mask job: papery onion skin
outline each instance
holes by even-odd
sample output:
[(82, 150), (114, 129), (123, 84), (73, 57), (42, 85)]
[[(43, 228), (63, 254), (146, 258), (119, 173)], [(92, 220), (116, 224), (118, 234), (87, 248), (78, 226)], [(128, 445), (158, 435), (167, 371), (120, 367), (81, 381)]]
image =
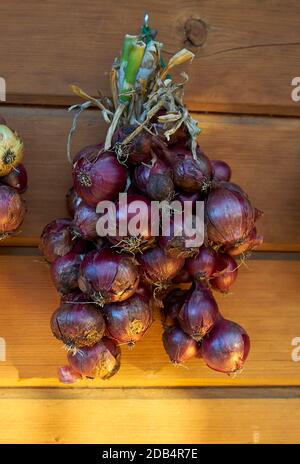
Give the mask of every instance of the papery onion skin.
[(28, 182), (27, 172), (25, 166), (22, 164), (20, 164), (15, 167), (5, 176), (0, 178), (0, 182), (10, 187), (14, 188), (17, 192), (21, 194), (25, 192), (27, 190)]
[(145, 280), (150, 283), (156, 286), (161, 287), (167, 286), (170, 282), (176, 275), (180, 271), (184, 264), (184, 258), (176, 258), (167, 256), (161, 248), (156, 247), (146, 251), (142, 254), (137, 257), (138, 261), (141, 266), (141, 272)]
[(232, 172), (230, 166), (225, 162), (221, 160), (211, 160), (211, 164), (213, 169), (213, 179), (219, 181), (230, 181), (231, 176)]
[(193, 281), (193, 279), (189, 273), (185, 265), (177, 274), (172, 280), (172, 283), (177, 284), (191, 284)]
[(8, 126), (0, 124), (0, 177), (5, 176), (9, 174), (12, 169), (22, 162), (24, 149), (24, 145), (23, 142), (16, 132), (12, 131)]
[(78, 288), (78, 281), (80, 265), (84, 258), (84, 254), (88, 249), (87, 245), (83, 242), (78, 242), (75, 246), (70, 252), (63, 256), (59, 256), (51, 263), (50, 272), (51, 277), (55, 287), (56, 287), (57, 291), (63, 294), (66, 294)]
[(79, 287), (83, 292), (88, 294), (98, 305), (102, 306), (109, 303), (124, 301), (135, 293), (139, 283), (139, 278), (137, 269), (131, 257), (124, 254), (120, 254), (107, 248), (104, 248), (98, 251), (94, 251), (88, 254), (83, 261), (80, 268), (79, 282)]
[[(161, 247), (168, 256), (175, 257), (188, 258), (193, 256), (197, 254), (199, 247), (187, 246), (186, 242), (190, 240), (195, 240), (196, 236), (196, 233), (189, 235), (186, 233), (184, 225), (184, 219), (182, 214), (182, 220), (181, 227), (179, 227), (180, 235), (175, 235), (176, 230), (175, 223), (173, 218), (170, 219), (170, 233), (167, 235), (160, 235), (158, 241), (159, 246)], [(194, 215), (193, 217), (194, 224), (196, 224)]]
[(105, 329), (105, 321), (103, 316), (97, 307), (93, 304), (87, 304), (87, 296), (79, 293), (71, 294), (68, 295), (68, 301), (63, 302), (57, 310), (53, 314), (51, 320), (51, 327), (53, 335), (59, 340), (60, 340), (69, 348), (79, 348), (92, 346), (100, 341), (104, 335)]
[(203, 339), (202, 344), (201, 351), (203, 359), (208, 366), (212, 369), (223, 373), (232, 374), (236, 373), (242, 369), (245, 361), (247, 359), (250, 349), (250, 340), (248, 335), (244, 329), (241, 326), (234, 322), (221, 318), (217, 322), (210, 333)]
[(221, 255), (222, 265), (220, 271), (221, 272), (217, 272), (215, 277), (210, 280), (210, 284), (212, 288), (219, 291), (223, 293), (228, 293), (231, 288), (235, 282), (237, 278), (238, 272), (238, 265), (234, 259), (234, 258), (229, 255), (224, 254)]
[[(116, 234), (112, 236), (112, 234), (107, 237), (109, 241), (115, 245), (118, 245), (126, 251), (135, 252), (140, 251), (152, 244), (154, 240), (151, 235), (151, 203), (149, 199), (141, 195), (133, 194), (128, 194), (126, 204), (119, 201), (115, 202), (115, 211), (109, 209), (107, 216), (107, 220), (116, 223)], [(130, 235), (130, 231), (128, 230), (129, 235), (120, 235), (119, 224), (123, 222), (127, 225), (126, 229), (128, 229), (128, 225), (132, 219), (136, 216), (137, 212), (130, 212), (135, 202), (141, 203), (141, 206), (145, 208), (146, 212), (145, 213), (147, 220), (141, 224), (138, 236)], [(138, 203), (136, 203), (137, 207)]]
[(70, 352), (68, 354), (68, 361), (73, 369), (84, 377), (93, 378), (100, 378), (104, 380), (108, 379), (117, 373), (120, 367), (120, 359), (121, 355), (120, 348), (111, 340), (104, 337), (101, 341), (91, 347), (84, 347), (74, 353)]
[(193, 156), (191, 151), (181, 144), (176, 144), (166, 148), (161, 147), (156, 148), (158, 152), (163, 159), (166, 159), (173, 172), (173, 176), (174, 184), (181, 190), (188, 193), (198, 192), (202, 190), (206, 190), (210, 185), (212, 174), (212, 167), (209, 160), (199, 148), (197, 150), (197, 155), (196, 160)]
[(238, 185), (227, 182), (221, 182), (210, 191), (206, 201), (205, 209), (206, 227), (208, 239), (214, 243), (227, 246), (231, 245), (233, 246), (244, 241), (250, 233), (254, 225), (254, 219), (255, 215), (254, 210), (247, 196)]
[(226, 253), (232, 256), (236, 256), (247, 253), (255, 249), (260, 246), (263, 242), (263, 236), (257, 233), (257, 231), (256, 227), (254, 227), (247, 238), (246, 237), (245, 241), (240, 244), (234, 245), (236, 246), (231, 246), (225, 247), (225, 249)]
[(71, 187), (68, 191), (66, 195), (66, 203), (68, 212), (71, 217), (74, 218), (75, 213), (79, 205), (81, 204), (82, 200), (79, 196), (75, 191), (74, 187)]
[(118, 161), (115, 156), (109, 152), (104, 152), (97, 158), (91, 161), (90, 159), (83, 157), (76, 162), (73, 168), (73, 176), (75, 192), (89, 205), (95, 207), (100, 201), (109, 200), (113, 200), (118, 196), (119, 192), (123, 191), (126, 185), (127, 175), (126, 169)]
[(26, 210), (25, 203), (19, 194), (15, 190), (8, 186), (0, 185), (0, 238), (4, 238), (8, 235), (12, 234), (19, 228), (23, 221), (25, 216)]
[(174, 184), (172, 178), (172, 170), (164, 164), (161, 160), (157, 159), (153, 160), (151, 164), (141, 164), (134, 169), (133, 179), (134, 183), (141, 192), (145, 192), (152, 200), (162, 201), (163, 200), (170, 200), (174, 195)]
[(70, 227), (71, 223), (71, 220), (67, 218), (61, 218), (53, 221), (46, 225), (42, 232), (39, 247), (40, 250), (48, 262), (52, 262), (59, 256), (63, 256), (69, 252), (74, 247), (75, 243), (73, 239)]
[(136, 294), (125, 301), (118, 303), (113, 303), (105, 306), (103, 309), (106, 319), (107, 332), (109, 336), (121, 343), (126, 343), (130, 346), (132, 346), (138, 341), (142, 339), (144, 335), (151, 325), (153, 321), (153, 317), (150, 299), (145, 296), (138, 294)]
[(199, 349), (197, 342), (193, 338), (186, 334), (177, 326), (169, 327), (164, 331), (162, 338), (164, 347), (170, 359), (173, 364), (180, 364), (185, 362), (192, 358), (196, 357), (197, 353)]
[(85, 158), (91, 161), (97, 159), (99, 155), (103, 152), (104, 144), (98, 144), (94, 145), (90, 145), (83, 148), (78, 152), (77, 153), (73, 159), (73, 165), (82, 158)]
[(178, 320), (183, 331), (199, 342), (212, 328), (219, 316), (218, 306), (211, 292), (207, 286), (198, 283), (188, 294), (182, 307), (178, 314)]
[(57, 371), (58, 373), (58, 378), (60, 382), (66, 384), (70, 384), (74, 383), (82, 378), (80, 374), (75, 371), (71, 366), (67, 365), (61, 367), (59, 367)]
[(198, 281), (203, 279), (207, 279), (211, 277), (217, 270), (218, 266), (218, 255), (215, 250), (209, 247), (202, 245), (199, 250), (197, 255), (193, 257), (186, 260), (186, 267), (187, 271), (191, 276), (194, 279)]
[(171, 327), (177, 324), (178, 322), (177, 316), (184, 302), (188, 292), (177, 288), (170, 291), (167, 295), (163, 300), (163, 308), (162, 312), (163, 326), (166, 327)]
[(97, 230), (96, 229), (97, 225), (100, 215), (96, 213), (95, 207), (90, 206), (85, 203), (83, 201), (77, 206), (73, 220), (71, 225), (72, 231), (76, 236), (80, 237), (85, 240), (94, 240), (98, 238)]
[(153, 136), (148, 132), (146, 130), (142, 130), (133, 140), (126, 145), (122, 145), (122, 143), (137, 127), (137, 125), (129, 125), (127, 126), (123, 126), (116, 131), (112, 139), (115, 150), (117, 156), (120, 161), (128, 162), (133, 164), (141, 162), (145, 162), (150, 161), (151, 157), (151, 153), (152, 141)]

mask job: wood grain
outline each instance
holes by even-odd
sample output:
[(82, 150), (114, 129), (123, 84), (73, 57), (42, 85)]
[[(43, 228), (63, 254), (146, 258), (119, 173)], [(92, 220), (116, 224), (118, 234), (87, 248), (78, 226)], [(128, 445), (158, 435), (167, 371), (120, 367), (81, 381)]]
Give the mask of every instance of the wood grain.
[(167, 389), (159, 394), (150, 390), (145, 390), (142, 394), (128, 390), (124, 394), (120, 391), (95, 393), (82, 390), (76, 395), (48, 390), (28, 390), (26, 392), (0, 391), (0, 443), (47, 443), (51, 444), (64, 443), (136, 443), (166, 444), (183, 443), (187, 444), (218, 443), (277, 443), (300, 443), (300, 399), (270, 398), (228, 398), (225, 391), (223, 398), (201, 398), (201, 390), (195, 398), (194, 391), (178, 389), (175, 393)]
[[(261, 249), (295, 251), (300, 250), (300, 212), (299, 208), (300, 188), (300, 120), (293, 118), (278, 118), (210, 115), (205, 114), (196, 116), (203, 131), (199, 141), (210, 158), (215, 159), (225, 159), (233, 168), (233, 180), (241, 184), (257, 207), (265, 212), (265, 217), (259, 222), (259, 229), (265, 237), (265, 243)], [(65, 109), (10, 107), (5, 106), (2, 112), (7, 119), (23, 136), (26, 146), (26, 156), (25, 160), (29, 173), (29, 188), (26, 196), (28, 212), (20, 233), (15, 238), (0, 244), (23, 245), (31, 246), (38, 244), (38, 238), (44, 226), (56, 217), (63, 217), (67, 214), (65, 207), (65, 194), (71, 183), (71, 170), (66, 158), (66, 142), (72, 119)], [(102, 121), (100, 113), (96, 111), (88, 111), (82, 116), (74, 140), (73, 151), (103, 139), (106, 127)]]
[[(253, 259), (248, 261), (248, 268), (240, 267), (240, 275), (231, 295), (226, 296), (216, 295), (221, 311), (225, 317), (236, 321), (246, 328), (251, 338), (252, 348), (245, 370), (241, 375), (233, 379), (208, 369), (200, 359), (187, 363), (186, 368), (171, 365), (162, 347), (161, 338), (162, 331), (158, 314), (155, 322), (140, 344), (130, 351), (125, 345), (122, 349), (122, 366), (120, 372), (109, 381), (79, 382), (77, 386), (110, 388), (121, 387), (221, 386), (290, 385), (300, 385), (299, 363), (292, 361), (292, 340), (296, 337), (300, 337), (299, 306), (300, 302), (298, 290), (300, 263), (299, 259), (279, 259), (271, 255), (270, 259)], [(49, 319), (58, 302), (58, 297), (50, 281), (47, 265), (37, 256), (4, 255), (3, 250), (0, 259), (0, 292), (1, 296), (0, 319), (0, 337), (6, 341), (6, 362), (0, 362), (0, 386), (59, 386), (56, 376), (56, 368), (66, 362), (66, 354), (61, 345), (50, 333)]]
[[(0, 44), (1, 64), (1, 74), (7, 81), (8, 103), (37, 103), (64, 104), (70, 101), (70, 93), (68, 87), (71, 83), (77, 83), (88, 92), (95, 94), (99, 88), (108, 95), (108, 74), (114, 57), (119, 53), (124, 33), (138, 33), (145, 11), (149, 9), (151, 25), (159, 30), (159, 38), (165, 45), (167, 57), (186, 46), (196, 53), (196, 59), (188, 70), (190, 77), (185, 99), (192, 110), (239, 112), (256, 112), (278, 114), (300, 114), (300, 104), (291, 100), (291, 80), (299, 74), (300, 22), (300, 3), (292, 0), (280, 2), (253, 0), (246, 3), (236, 0), (221, 1), (193, 0), (152, 1), (150, 11), (148, 1), (91, 0), (87, 3), (81, 0), (50, 0), (41, 2), (37, 0), (11, 0), (2, 5), (0, 21), (1, 38)], [(191, 18), (194, 22), (193, 30), (188, 33)]]

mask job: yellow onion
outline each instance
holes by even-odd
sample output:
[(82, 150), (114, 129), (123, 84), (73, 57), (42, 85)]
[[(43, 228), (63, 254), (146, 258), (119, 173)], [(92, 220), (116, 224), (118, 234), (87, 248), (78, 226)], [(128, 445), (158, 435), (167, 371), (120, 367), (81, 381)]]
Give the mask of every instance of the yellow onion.
[(15, 167), (22, 161), (23, 157), (24, 146), (22, 141), (19, 136), (8, 127), (4, 125), (0, 125), (0, 177), (7, 175)]

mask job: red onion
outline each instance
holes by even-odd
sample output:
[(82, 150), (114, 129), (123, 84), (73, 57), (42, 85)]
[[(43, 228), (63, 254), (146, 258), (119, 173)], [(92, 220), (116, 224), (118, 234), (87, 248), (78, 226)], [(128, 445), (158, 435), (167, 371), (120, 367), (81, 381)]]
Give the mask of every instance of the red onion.
[(188, 293), (187, 291), (183, 291), (177, 288), (168, 293), (166, 297), (163, 300), (163, 324), (165, 327), (177, 325), (176, 324), (178, 321), (177, 317), (180, 310)]
[(139, 294), (135, 294), (130, 298), (120, 303), (114, 303), (104, 306), (104, 312), (106, 319), (107, 330), (109, 335), (120, 343), (126, 343), (131, 346), (141, 339), (152, 323), (153, 321), (153, 317), (152, 310), (149, 298)]
[[(178, 226), (178, 231), (176, 230), (174, 218), (170, 217), (170, 232), (167, 236), (165, 235), (160, 235), (158, 241), (159, 245), (165, 252), (168, 256), (186, 258), (194, 256), (198, 251), (200, 247), (188, 247), (186, 244), (187, 241), (195, 239), (196, 233), (188, 234), (183, 226), (183, 215), (182, 213), (181, 225)], [(195, 218), (193, 215), (193, 221)]]
[(210, 285), (216, 290), (218, 290), (223, 293), (227, 293), (230, 289), (236, 280), (238, 273), (238, 266), (235, 260), (231, 256), (224, 254), (221, 258), (223, 262), (220, 272), (217, 272), (217, 275), (210, 280)]
[(105, 322), (103, 316), (94, 304), (87, 304), (87, 296), (79, 293), (77, 294), (68, 294), (69, 303), (67, 300), (61, 304), (59, 308), (53, 313), (51, 320), (51, 327), (53, 334), (57, 339), (62, 341), (66, 346), (72, 349), (92, 346), (101, 340), (105, 331)]
[[(134, 253), (140, 251), (148, 247), (152, 244), (154, 240), (151, 236), (151, 203), (149, 199), (143, 196), (134, 194), (128, 194), (126, 202), (121, 201), (117, 201), (115, 205), (115, 211), (109, 209), (107, 216), (107, 220), (112, 223), (116, 223), (116, 235), (112, 234), (108, 236), (109, 241), (126, 251)], [(121, 235), (119, 226), (122, 222), (126, 225), (126, 229), (128, 229), (128, 235)], [(130, 224), (135, 226), (137, 234), (130, 234)], [(138, 216), (140, 213), (144, 220), (140, 221), (135, 221), (134, 218)]]
[(141, 271), (143, 276), (146, 281), (150, 283), (159, 288), (166, 288), (174, 276), (180, 271), (184, 264), (184, 259), (179, 257), (175, 258), (166, 255), (162, 249), (158, 247), (150, 249), (138, 256), (138, 261), (141, 266)]
[(85, 240), (93, 240), (99, 237), (96, 229), (97, 223), (100, 217), (100, 215), (96, 213), (95, 207), (90, 206), (82, 201), (77, 207), (75, 213), (74, 218), (71, 225), (72, 230), (75, 235), (80, 237)]
[[(186, 269), (193, 279), (198, 280), (207, 279), (209, 278), (219, 270), (219, 257), (216, 251), (213, 249), (204, 245), (202, 245), (199, 250), (198, 254), (194, 257), (186, 260)], [(224, 269), (226, 266), (224, 263)]]
[(84, 257), (84, 255), (88, 250), (86, 243), (81, 241), (77, 243), (73, 249), (68, 253), (66, 255), (57, 257), (51, 264), (50, 273), (54, 284), (59, 293), (65, 294), (70, 292), (78, 288), (78, 283), (79, 271), (80, 265)]
[(185, 265), (177, 274), (172, 280), (173, 283), (176, 284), (189, 284), (193, 282), (193, 280), (186, 267)]
[(184, 202), (190, 201), (188, 202), (192, 202), (194, 208), (195, 206), (197, 201), (201, 201), (201, 192), (197, 192), (191, 193), (180, 192), (179, 195), (178, 193), (174, 199), (175, 200), (180, 201), (180, 202), (184, 208)]
[(196, 341), (200, 341), (212, 328), (216, 321), (219, 315), (217, 304), (209, 288), (202, 284), (198, 283), (188, 294), (182, 307), (178, 314), (178, 320), (183, 331), (187, 334), (193, 337)]
[(136, 167), (133, 175), (133, 179), (135, 184), (141, 192), (145, 192), (152, 200), (162, 201), (163, 200), (171, 200), (174, 195), (174, 184), (172, 178), (172, 173), (171, 169), (166, 166), (161, 160), (157, 159), (153, 159), (151, 164), (147, 165), (145, 164), (141, 164), (137, 167)]
[(199, 349), (197, 342), (193, 338), (186, 334), (178, 327), (174, 326), (175, 327), (168, 327), (163, 334), (162, 338), (164, 347), (170, 359), (173, 364), (180, 364), (192, 358), (196, 357), (197, 353)]
[(243, 367), (245, 361), (249, 353), (250, 347), (250, 340), (248, 335), (242, 327), (234, 322), (221, 318), (215, 325), (209, 334), (203, 339), (201, 352), (204, 360), (207, 365), (214, 370), (229, 374), (238, 373)]
[(25, 192), (27, 188), (27, 172), (24, 165), (23, 164), (19, 164), (14, 168), (10, 171), (10, 173), (0, 179), (1, 183), (2, 183), (17, 190), (17, 192), (21, 194)]
[(132, 125), (128, 126), (123, 126), (117, 130), (113, 137), (113, 142), (116, 154), (120, 162), (128, 162), (133, 164), (141, 162), (148, 162), (151, 158), (151, 154), (152, 140), (153, 136), (145, 130), (143, 130), (126, 145), (122, 145), (122, 143), (137, 127), (137, 125)]
[(124, 254), (119, 254), (107, 248), (104, 248), (98, 251), (94, 251), (88, 254), (83, 261), (80, 268), (80, 274), (78, 283), (81, 290), (89, 295), (95, 302), (101, 306), (113, 302), (119, 302), (125, 300), (134, 294), (139, 282), (138, 272), (136, 267), (131, 258)]
[(0, 185), (0, 240), (5, 238), (12, 233), (15, 232), (22, 223), (24, 219), (26, 211), (25, 203), (20, 196), (15, 190), (10, 187)]
[(198, 148), (197, 153), (197, 159), (194, 158), (190, 150), (183, 145), (179, 144), (176, 144), (171, 146), (167, 149), (160, 146), (157, 150), (160, 154), (168, 163), (172, 169), (173, 173), (173, 179), (176, 186), (180, 189), (186, 192), (198, 192), (202, 190), (206, 190), (210, 185), (212, 174), (212, 168), (209, 159)]
[(71, 187), (68, 191), (66, 195), (66, 200), (67, 208), (68, 212), (72, 218), (74, 217), (77, 207), (79, 206), (82, 201), (82, 200), (79, 196), (75, 191), (74, 187)]
[(120, 367), (120, 359), (121, 355), (120, 348), (111, 340), (105, 337), (101, 341), (91, 347), (84, 347), (74, 353), (70, 351), (68, 354), (68, 360), (71, 366), (75, 371), (84, 376), (90, 378), (96, 378), (107, 379), (116, 374)]
[(211, 164), (213, 169), (213, 179), (219, 181), (230, 181), (231, 175), (231, 169), (229, 165), (225, 162), (221, 160), (211, 160)]
[(90, 160), (91, 161), (95, 160), (99, 155), (103, 152), (104, 144), (98, 144), (96, 145), (90, 145), (85, 147), (78, 152), (75, 156), (73, 160), (73, 165), (82, 158), (85, 158)]
[(39, 247), (40, 250), (48, 262), (52, 262), (59, 256), (63, 256), (69, 252), (73, 247), (75, 243), (73, 239), (70, 227), (71, 221), (70, 219), (66, 219), (57, 219), (46, 225), (42, 232)]
[(76, 382), (76, 381), (81, 379), (81, 375), (74, 370), (71, 366), (67, 365), (66, 365), (59, 368), (58, 369), (58, 375), (59, 381), (65, 384), (71, 384)]
[(108, 152), (104, 152), (99, 156), (92, 160), (85, 157), (80, 158), (74, 165), (73, 172), (74, 188), (78, 195), (90, 206), (96, 206), (100, 201), (107, 200), (113, 200), (117, 197), (118, 193), (123, 191), (126, 185), (127, 174), (125, 168), (117, 160), (115, 156)]
[(257, 231), (256, 227), (254, 227), (247, 238), (246, 237), (245, 241), (240, 244), (238, 244), (234, 246), (230, 246), (225, 248), (226, 253), (227, 253), (232, 256), (235, 256), (249, 252), (261, 245), (263, 242), (263, 236), (258, 234)]
[(218, 244), (227, 245), (234, 245), (243, 242), (250, 233), (254, 225), (254, 210), (246, 194), (237, 186), (228, 182), (222, 182), (211, 190), (208, 196), (205, 209), (207, 234), (209, 240)]

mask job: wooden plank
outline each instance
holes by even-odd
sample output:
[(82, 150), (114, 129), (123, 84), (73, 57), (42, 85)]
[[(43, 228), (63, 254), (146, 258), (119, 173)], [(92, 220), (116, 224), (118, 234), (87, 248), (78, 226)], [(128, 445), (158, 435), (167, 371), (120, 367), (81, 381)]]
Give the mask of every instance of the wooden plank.
[(199, 444), (206, 443), (300, 443), (300, 399), (272, 398), (251, 398), (243, 399), (226, 397), (214, 399), (196, 396), (189, 390), (180, 390), (175, 393), (166, 389), (158, 395), (147, 390), (141, 395), (126, 389), (126, 395), (117, 393), (107, 395), (102, 391), (97, 394), (81, 390), (79, 396), (67, 395), (45, 389), (35, 390), (4, 393), (0, 392), (0, 443), (119, 443), (171, 443)]
[[(159, 30), (159, 39), (164, 42), (168, 57), (183, 47), (188, 47), (197, 54), (190, 72), (190, 80), (186, 94), (186, 101), (193, 110), (256, 112), (279, 114), (300, 114), (300, 105), (291, 100), (291, 80), (299, 75), (300, 19), (300, 3), (292, 0), (279, 2), (252, 0), (246, 3), (236, 0), (221, 1), (175, 0), (171, 2), (152, 1), (150, 15), (151, 25)], [(149, 7), (149, 1), (143, 0), (137, 3), (133, 0), (125, 2), (92, 0), (87, 3), (77, 0), (62, 2), (58, 0), (40, 2), (36, 0), (12, 0), (3, 5), (0, 23), (2, 34), (5, 39), (0, 42), (0, 52), (2, 59), (1, 75), (7, 80), (8, 103), (37, 103), (64, 104), (69, 100), (69, 84), (78, 82), (87, 92), (95, 94), (100, 87), (105, 94), (109, 93), (107, 74), (114, 58), (119, 52), (124, 33), (138, 33), (145, 12)]]
[[(276, 250), (296, 251), (300, 249), (300, 211), (298, 205), (300, 194), (300, 165), (299, 148), (300, 120), (293, 118), (278, 118), (210, 115), (202, 114), (196, 116), (203, 131), (199, 141), (208, 155), (213, 159), (226, 159), (233, 167), (233, 180), (241, 184), (249, 194), (255, 205), (265, 211), (265, 217), (259, 222), (259, 229), (264, 234), (265, 242), (262, 248), (269, 251)], [(70, 167), (66, 159), (66, 142), (72, 119), (65, 109), (54, 109), (34, 107), (6, 107), (1, 111), (10, 124), (14, 125), (23, 136), (26, 146), (26, 163), (29, 173), (29, 188), (26, 195), (28, 211), (21, 233), (9, 241), (0, 242), (4, 244), (33, 246), (38, 244), (38, 238), (45, 224), (57, 217), (62, 217), (66, 215), (64, 199), (65, 193), (71, 184)], [(88, 111), (83, 115), (78, 127), (78, 131), (74, 139), (74, 152), (79, 148), (103, 139), (106, 127), (100, 120), (100, 113), (96, 111)]]
[[(292, 360), (292, 340), (300, 336), (299, 313), (299, 283), (300, 261), (297, 259), (277, 258), (271, 255), (270, 259), (257, 259), (249, 260), (247, 269), (242, 267), (232, 294), (227, 296), (216, 295), (222, 313), (228, 318), (234, 320), (244, 326), (251, 337), (252, 349), (244, 371), (241, 375), (234, 379), (208, 369), (201, 360), (193, 360), (187, 364), (186, 368), (171, 366), (161, 344), (162, 331), (158, 314), (156, 321), (143, 340), (132, 350), (122, 346), (122, 366), (120, 372), (109, 381), (92, 381), (78, 382), (77, 386), (110, 388), (121, 387), (222, 386), (291, 385), (300, 385), (299, 363)], [(58, 296), (53, 288), (49, 278), (47, 265), (37, 256), (2, 255), (0, 257), (0, 292), (1, 296), (0, 319), (0, 338), (6, 342), (6, 362), (0, 362), (0, 386), (60, 386), (56, 378), (56, 367), (65, 364), (66, 356), (61, 344), (50, 334), (49, 319), (58, 302)]]

